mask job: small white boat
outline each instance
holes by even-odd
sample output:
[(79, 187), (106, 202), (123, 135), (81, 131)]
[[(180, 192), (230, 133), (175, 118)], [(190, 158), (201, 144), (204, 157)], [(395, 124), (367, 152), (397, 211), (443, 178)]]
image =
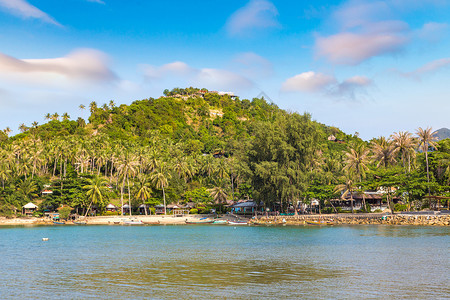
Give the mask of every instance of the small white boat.
[(127, 220), (123, 221), (123, 224), (126, 225), (145, 225), (143, 224), (145, 223), (140, 220), (135, 219), (133, 220)]
[(248, 222), (242, 221), (232, 222), (234, 221), (228, 221), (228, 224), (231, 225), (248, 225)]
[(226, 220), (216, 220), (211, 224), (226, 224), (229, 222)]

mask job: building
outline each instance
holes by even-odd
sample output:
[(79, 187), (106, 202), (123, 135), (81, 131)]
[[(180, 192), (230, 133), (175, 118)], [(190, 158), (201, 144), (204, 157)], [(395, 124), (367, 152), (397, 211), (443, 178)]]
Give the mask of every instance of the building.
[(30, 202), (31, 203), (28, 203), (22, 207), (22, 214), (29, 217), (33, 215), (33, 213), (37, 210), (38, 206)]

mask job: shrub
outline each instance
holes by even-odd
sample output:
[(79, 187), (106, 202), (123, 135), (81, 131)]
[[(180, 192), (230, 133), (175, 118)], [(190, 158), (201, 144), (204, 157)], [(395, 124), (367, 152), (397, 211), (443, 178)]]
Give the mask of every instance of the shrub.
[(381, 209), (377, 209), (373, 212), (376, 213), (380, 213), (383, 211)]
[(67, 207), (64, 207), (59, 210), (59, 215), (61, 219), (67, 219), (69, 216), (71, 212), (71, 208)]
[(121, 213), (117, 211), (116, 212), (108, 211), (107, 211), (102, 215), (109, 216), (118, 215)]
[(193, 208), (191, 209), (190, 210), (190, 214), (198, 214), (198, 209)]
[(394, 205), (394, 210), (397, 211), (405, 211), (407, 210), (407, 206), (406, 204), (402, 204), (398, 203)]
[(34, 213), (33, 211), (33, 215), (32, 213), (33, 217), (41, 217), (44, 215), (42, 214), (44, 213), (35, 211)]

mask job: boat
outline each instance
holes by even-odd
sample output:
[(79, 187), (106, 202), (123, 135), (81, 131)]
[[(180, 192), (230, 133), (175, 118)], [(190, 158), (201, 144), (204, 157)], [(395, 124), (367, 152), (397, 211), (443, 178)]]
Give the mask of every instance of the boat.
[(152, 221), (154, 222), (150, 221), (144, 221), (142, 222), (146, 225), (159, 225), (160, 223), (159, 219), (158, 221)]
[(240, 221), (232, 222), (234, 221), (229, 221), (228, 224), (231, 225), (248, 225), (248, 222), (244, 221)]
[(126, 225), (145, 225), (143, 224), (145, 223), (140, 220), (134, 219), (136, 220), (127, 220), (123, 221), (123, 224)]
[(215, 221), (213, 220), (194, 221), (187, 221), (186, 219), (185, 223), (188, 224), (211, 224)]
[(223, 224), (221, 225), (225, 224), (228, 224), (228, 221), (226, 220), (216, 220), (211, 224), (220, 224), (218, 225)]
[(306, 221), (306, 224), (311, 225), (334, 225), (334, 222), (330, 221)]
[(66, 223), (62, 221), (61, 221), (53, 221), (53, 224), (56, 225), (62, 225)]
[(73, 221), (73, 224), (78, 225), (85, 225), (88, 223), (85, 221)]

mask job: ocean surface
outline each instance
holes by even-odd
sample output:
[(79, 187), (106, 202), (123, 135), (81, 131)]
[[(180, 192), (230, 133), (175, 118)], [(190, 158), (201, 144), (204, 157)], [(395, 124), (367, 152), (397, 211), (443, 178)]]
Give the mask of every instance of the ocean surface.
[(0, 299), (232, 299), (450, 299), (450, 227), (378, 226), (288, 227), (263, 227), (204, 225), (176, 226), (68, 226), (0, 227)]

